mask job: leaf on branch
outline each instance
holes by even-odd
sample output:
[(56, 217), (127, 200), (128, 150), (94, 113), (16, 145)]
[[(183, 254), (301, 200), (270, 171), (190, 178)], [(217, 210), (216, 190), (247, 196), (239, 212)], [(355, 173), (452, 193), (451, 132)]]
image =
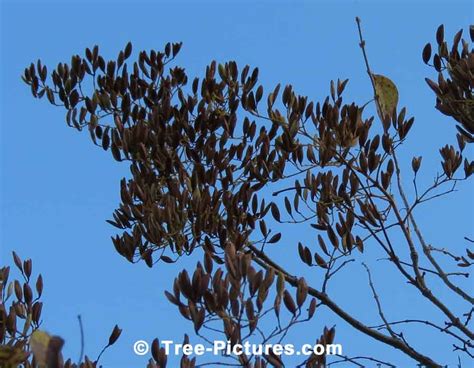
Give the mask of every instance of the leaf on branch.
[(395, 84), (388, 78), (382, 75), (372, 74), (373, 79), (375, 86), (375, 91), (374, 91), (378, 115), (382, 121), (389, 119), (392, 115), (397, 106), (399, 97), (397, 88)]
[(51, 368), (56, 368), (60, 366), (61, 356), (61, 349), (64, 344), (64, 340), (57, 336), (51, 336), (47, 333), (41, 330), (37, 330), (31, 335), (30, 342), (30, 346), (37, 363), (40, 367)]

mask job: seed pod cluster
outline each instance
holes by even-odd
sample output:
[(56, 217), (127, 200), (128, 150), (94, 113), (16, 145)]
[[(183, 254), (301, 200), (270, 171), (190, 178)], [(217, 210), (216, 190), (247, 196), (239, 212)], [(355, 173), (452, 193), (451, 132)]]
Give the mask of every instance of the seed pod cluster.
[(43, 290), (43, 281), (40, 274), (35, 280), (32, 278), (33, 266), (31, 259), (23, 260), (13, 251), (13, 259), (15, 267), (22, 277), (23, 281), (17, 280), (9, 281), (10, 273), (10, 267), (0, 267), (0, 366), (4, 364), (14, 366), (22, 364), (26, 367), (31, 367), (31, 361), (27, 360), (29, 358), (28, 347), (28, 340), (30, 336), (39, 326), (41, 322), (42, 310), (43, 304), (40, 300)]
[[(294, 200), (285, 200), (285, 207), (291, 216), (298, 215), (300, 202), (307, 202), (309, 198), (316, 204), (319, 224), (326, 226), (330, 209), (350, 202), (357, 191), (353, 173), (347, 172), (342, 179), (331, 172), (315, 175), (305, 168), (344, 165), (352, 149), (358, 148), (360, 165), (364, 172), (374, 173), (381, 162), (381, 154), (377, 153), (379, 138), (369, 139), (373, 118), (363, 120), (362, 109), (353, 103), (344, 105), (342, 95), (348, 80), (332, 82), (331, 95), (322, 103), (314, 103), (295, 93), (291, 85), (281, 88), (279, 84), (267, 96), (266, 107), (262, 108), (264, 89), (258, 82), (259, 69), (246, 66), (240, 71), (235, 61), (219, 64), (214, 61), (207, 67), (203, 80), (195, 78), (187, 92), (188, 77), (183, 67), (164, 68), (178, 55), (181, 43), (166, 44), (164, 51), (139, 52), (137, 61), (128, 64), (133, 48), (128, 43), (115, 60), (106, 61), (100, 54), (98, 46), (85, 50), (85, 56), (74, 55), (69, 63), (61, 63), (51, 72), (39, 61), (26, 68), (23, 77), (37, 99), (47, 96), (49, 103), (65, 107), (67, 124), (79, 130), (87, 130), (95, 144), (110, 152), (116, 161), (129, 161), (131, 177), (120, 182), (121, 203), (108, 222), (124, 232), (112, 238), (116, 251), (132, 263), (143, 259), (149, 267), (160, 261), (169, 263), (203, 245), (203, 239), (219, 240), (218, 248), (230, 240), (239, 250), (258, 224), (266, 243), (278, 243), (282, 236), (268, 229), (264, 219), (269, 210), (275, 221), (284, 221), (277, 204), (265, 200), (259, 191), (268, 184), (283, 180), (293, 166), (307, 174), (303, 185), (297, 180)], [(404, 122), (402, 116), (397, 124), (401, 136), (406, 134), (412, 121)], [(347, 235), (342, 246), (350, 250), (355, 242)], [(85, 86), (92, 79), (95, 87), (90, 94), (85, 94)], [(286, 112), (281, 114), (278, 97), (282, 88), (281, 103)], [(384, 136), (383, 145), (387, 151), (391, 143)]]
[(436, 108), (445, 115), (453, 117), (458, 122), (457, 129), (465, 140), (470, 143), (474, 143), (474, 102), (473, 97), (474, 75), (474, 50), (470, 44), (474, 39), (474, 27), (472, 24), (469, 30), (470, 34), (468, 39), (462, 38), (463, 33), (462, 29), (456, 33), (450, 46), (445, 39), (444, 25), (440, 25), (436, 33), (436, 42), (435, 53), (432, 57), (432, 46), (428, 43), (423, 50), (422, 56), (425, 63), (434, 67), (438, 74), (438, 78), (437, 82), (427, 78), (426, 81), (436, 96)]
[[(294, 293), (286, 290), (284, 276), (275, 272), (272, 268), (265, 270), (254, 268), (250, 253), (239, 251), (232, 243), (228, 243), (225, 248), (223, 268), (215, 268), (209, 265), (215, 262), (212, 257), (204, 260), (205, 266), (198, 262), (192, 276), (185, 270), (181, 271), (174, 281), (173, 290), (165, 292), (167, 299), (176, 306), (183, 317), (193, 323), (195, 331), (199, 333), (204, 325), (215, 330), (221, 329), (229, 342), (233, 345), (242, 343), (245, 336), (250, 336), (255, 333), (259, 325), (272, 309), (279, 320), (281, 317), (281, 306), (283, 301), (284, 307), (291, 317), (290, 324), (302, 318), (309, 320), (314, 316), (317, 304), (314, 298), (310, 300), (307, 314), (302, 313), (303, 306), (307, 304), (308, 296), (308, 286), (304, 278), (300, 279)], [(163, 354), (155, 347), (154, 359), (159, 366), (163, 366)], [(239, 357), (241, 364), (249, 364), (248, 357), (244, 355)], [(272, 362), (272, 357), (267, 357), (268, 362)], [(265, 362), (258, 363), (254, 360), (252, 364), (262, 364)]]

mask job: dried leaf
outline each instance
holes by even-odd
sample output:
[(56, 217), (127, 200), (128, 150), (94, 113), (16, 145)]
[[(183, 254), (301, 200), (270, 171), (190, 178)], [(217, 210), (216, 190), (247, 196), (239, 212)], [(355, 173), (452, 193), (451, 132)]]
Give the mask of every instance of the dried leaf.
[(375, 90), (374, 92), (376, 101), (378, 101), (377, 106), (377, 112), (381, 120), (384, 121), (391, 118), (393, 112), (396, 108), (398, 103), (398, 91), (396, 85), (388, 78), (382, 75), (373, 74), (373, 78), (375, 85)]
[(61, 350), (64, 343), (63, 339), (57, 336), (51, 336), (47, 333), (41, 330), (37, 330), (31, 335), (30, 342), (30, 346), (35, 358), (37, 363), (41, 366), (45, 366), (47, 368), (59, 368), (61, 359)]

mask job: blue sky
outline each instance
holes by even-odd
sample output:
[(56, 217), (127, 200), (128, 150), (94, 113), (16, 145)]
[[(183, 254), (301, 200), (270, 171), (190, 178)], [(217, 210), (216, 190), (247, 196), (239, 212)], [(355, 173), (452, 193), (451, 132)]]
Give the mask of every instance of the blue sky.
[[(75, 358), (79, 355), (79, 329), (76, 316), (80, 313), (84, 322), (87, 354), (95, 358), (117, 322), (124, 330), (121, 340), (101, 359), (105, 368), (143, 367), (147, 357), (138, 357), (132, 353), (132, 343), (140, 338), (150, 342), (155, 337), (180, 341), (189, 326), (163, 296), (163, 290), (170, 289), (177, 270), (197, 262), (195, 257), (177, 266), (163, 265), (150, 270), (144, 264), (130, 265), (116, 253), (110, 240), (116, 230), (106, 223), (119, 201), (119, 180), (128, 174), (128, 167), (112, 160), (109, 154), (92, 146), (88, 137), (66, 127), (62, 110), (33, 99), (20, 77), (25, 66), (39, 58), (50, 67), (98, 43), (104, 56), (114, 58), (129, 40), (133, 42), (135, 51), (143, 49), (160, 49), (169, 41), (185, 43), (177, 61), (192, 76), (202, 76), (209, 61), (236, 60), (239, 65), (249, 64), (260, 68), (260, 81), (269, 92), (277, 83), (292, 84), (297, 92), (320, 101), (328, 94), (330, 79), (349, 78), (345, 96), (362, 104), (371, 98), (371, 90), (358, 44), (355, 16), (361, 16), (372, 69), (389, 77), (399, 86), (400, 102), (417, 120), (404, 150), (407, 165), (412, 155), (424, 155), (423, 169), (429, 182), (439, 168), (437, 149), (446, 143), (455, 143), (454, 123), (433, 109), (434, 99), (423, 77), (435, 78), (434, 71), (421, 62), (421, 51), (426, 42), (433, 41), (436, 27), (444, 22), (449, 40), (459, 28), (467, 29), (473, 22), (474, 9), (471, 1), (348, 1), (316, 2), (288, 1), (194, 2), (86, 1), (82, 2), (2, 1), (1, 6), (1, 124), (1, 243), (0, 264), (11, 264), (11, 250), (33, 259), (35, 271), (43, 274), (45, 285), (44, 323), (49, 331), (66, 338), (65, 355)], [(474, 228), (474, 193), (472, 182), (460, 185), (460, 192), (431, 204), (418, 214), (428, 238), (459, 250), (466, 244), (462, 240)], [(337, 324), (337, 335), (348, 355), (375, 354), (406, 368), (415, 364), (396, 353), (355, 333), (336, 318), (323, 312), (292, 340), (296, 343), (306, 343), (326, 325)], [(362, 294), (355, 294), (351, 285), (341, 282), (333, 295), (370, 324), (374, 322), (374, 306), (363, 301), (371, 292), (362, 286)], [(381, 292), (388, 311), (394, 319), (400, 312), (397, 303), (411, 301), (413, 315), (425, 312), (416, 294), (394, 289)], [(458, 360), (443, 344), (428, 343), (430, 334), (418, 334), (411, 340), (424, 351), (450, 365)], [(282, 243), (295, 250), (291, 240), (300, 235), (309, 241), (316, 236), (291, 227), (285, 230)], [(374, 270), (380, 285), (397, 279), (377, 263)], [(365, 274), (359, 263), (351, 270), (350, 281), (363, 280)], [(277, 258), (284, 256), (287, 251), (282, 245), (276, 253)], [(472, 229), (467, 234), (461, 229)]]

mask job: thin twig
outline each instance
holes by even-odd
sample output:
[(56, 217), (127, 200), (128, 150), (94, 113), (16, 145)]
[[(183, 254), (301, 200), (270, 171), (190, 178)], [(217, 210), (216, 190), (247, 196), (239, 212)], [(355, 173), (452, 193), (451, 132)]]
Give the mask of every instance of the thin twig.
[[(426, 320), (412, 319), (405, 319), (407, 320), (403, 320), (391, 322), (387, 323), (392, 326), (394, 325), (414, 323), (423, 324), (431, 327), (439, 331), (439, 332), (448, 334), (470, 347), (474, 349), (474, 344), (455, 333), (449, 330), (445, 327), (444, 328), (437, 325), (436, 324)], [(370, 326), (371, 328), (382, 329), (386, 327), (385, 323), (380, 325), (374, 326)]]
[(384, 365), (391, 368), (396, 368), (396, 366), (387, 362), (385, 362), (375, 358), (362, 356), (350, 357), (351, 358), (341, 355), (335, 355), (342, 358), (345, 360), (340, 360), (332, 362), (327, 364), (328, 367), (336, 364), (343, 363), (348, 361), (362, 367), (366, 367), (366, 366), (355, 362), (355, 360), (366, 360), (378, 363), (378, 366)]
[(392, 330), (388, 321), (385, 317), (379, 298), (372, 280), (370, 269), (368, 267), (363, 261), (362, 264), (366, 270), (368, 275), (369, 285), (372, 291), (374, 299), (377, 305), (378, 312), (380, 317), (384, 323), (387, 330), (393, 338), (398, 339), (398, 337), (396, 333)]
[(78, 366), (80, 365), (83, 359), (84, 355), (85, 342), (84, 339), (84, 332), (82, 320), (81, 315), (79, 315), (77, 316), (78, 320), (80, 329), (80, 345), (81, 347), (80, 354), (78, 362)]
[(368, 74), (371, 81), (374, 92), (375, 102), (380, 108), (379, 103), (378, 97), (376, 91), (376, 87), (372, 72), (369, 63), (365, 48), (365, 41), (363, 38), (361, 26), (361, 20), (359, 17), (355, 17), (358, 29), (359, 37), (360, 41), (359, 45), (362, 51), (366, 67), (367, 74)]
[[(328, 295), (311, 287), (308, 287), (308, 294), (315, 297), (319, 300), (336, 314), (356, 329), (373, 338), (402, 351), (417, 361), (431, 367), (441, 367), (441, 365), (437, 363), (430, 358), (422, 354), (410, 347), (406, 345), (406, 343), (398, 339), (388, 336), (370, 328), (350, 315), (338, 305), (330, 299)], [(288, 283), (294, 287), (298, 287), (298, 279), (294, 276), (290, 274), (283, 268), (272, 260), (263, 252), (258, 249), (250, 243), (247, 243), (248, 249), (252, 252), (253, 260), (265, 269), (271, 269), (282, 273)]]
[[(431, 250), (425, 240), (412, 213), (409, 213), (409, 219), (413, 227), (414, 231), (421, 245), (425, 255), (439, 274), (439, 276), (446, 286), (464, 299), (474, 305), (474, 298), (466, 293), (466, 292), (451, 282), (448, 278), (443, 270), (431, 254)], [(401, 183), (401, 177), (400, 168), (395, 151), (392, 156), (394, 161), (397, 180), (400, 196), (406, 207), (409, 208), (408, 200)], [(474, 333), (465, 328), (454, 318), (448, 316), (456, 327), (460, 328), (463, 332), (472, 339), (474, 338)]]

